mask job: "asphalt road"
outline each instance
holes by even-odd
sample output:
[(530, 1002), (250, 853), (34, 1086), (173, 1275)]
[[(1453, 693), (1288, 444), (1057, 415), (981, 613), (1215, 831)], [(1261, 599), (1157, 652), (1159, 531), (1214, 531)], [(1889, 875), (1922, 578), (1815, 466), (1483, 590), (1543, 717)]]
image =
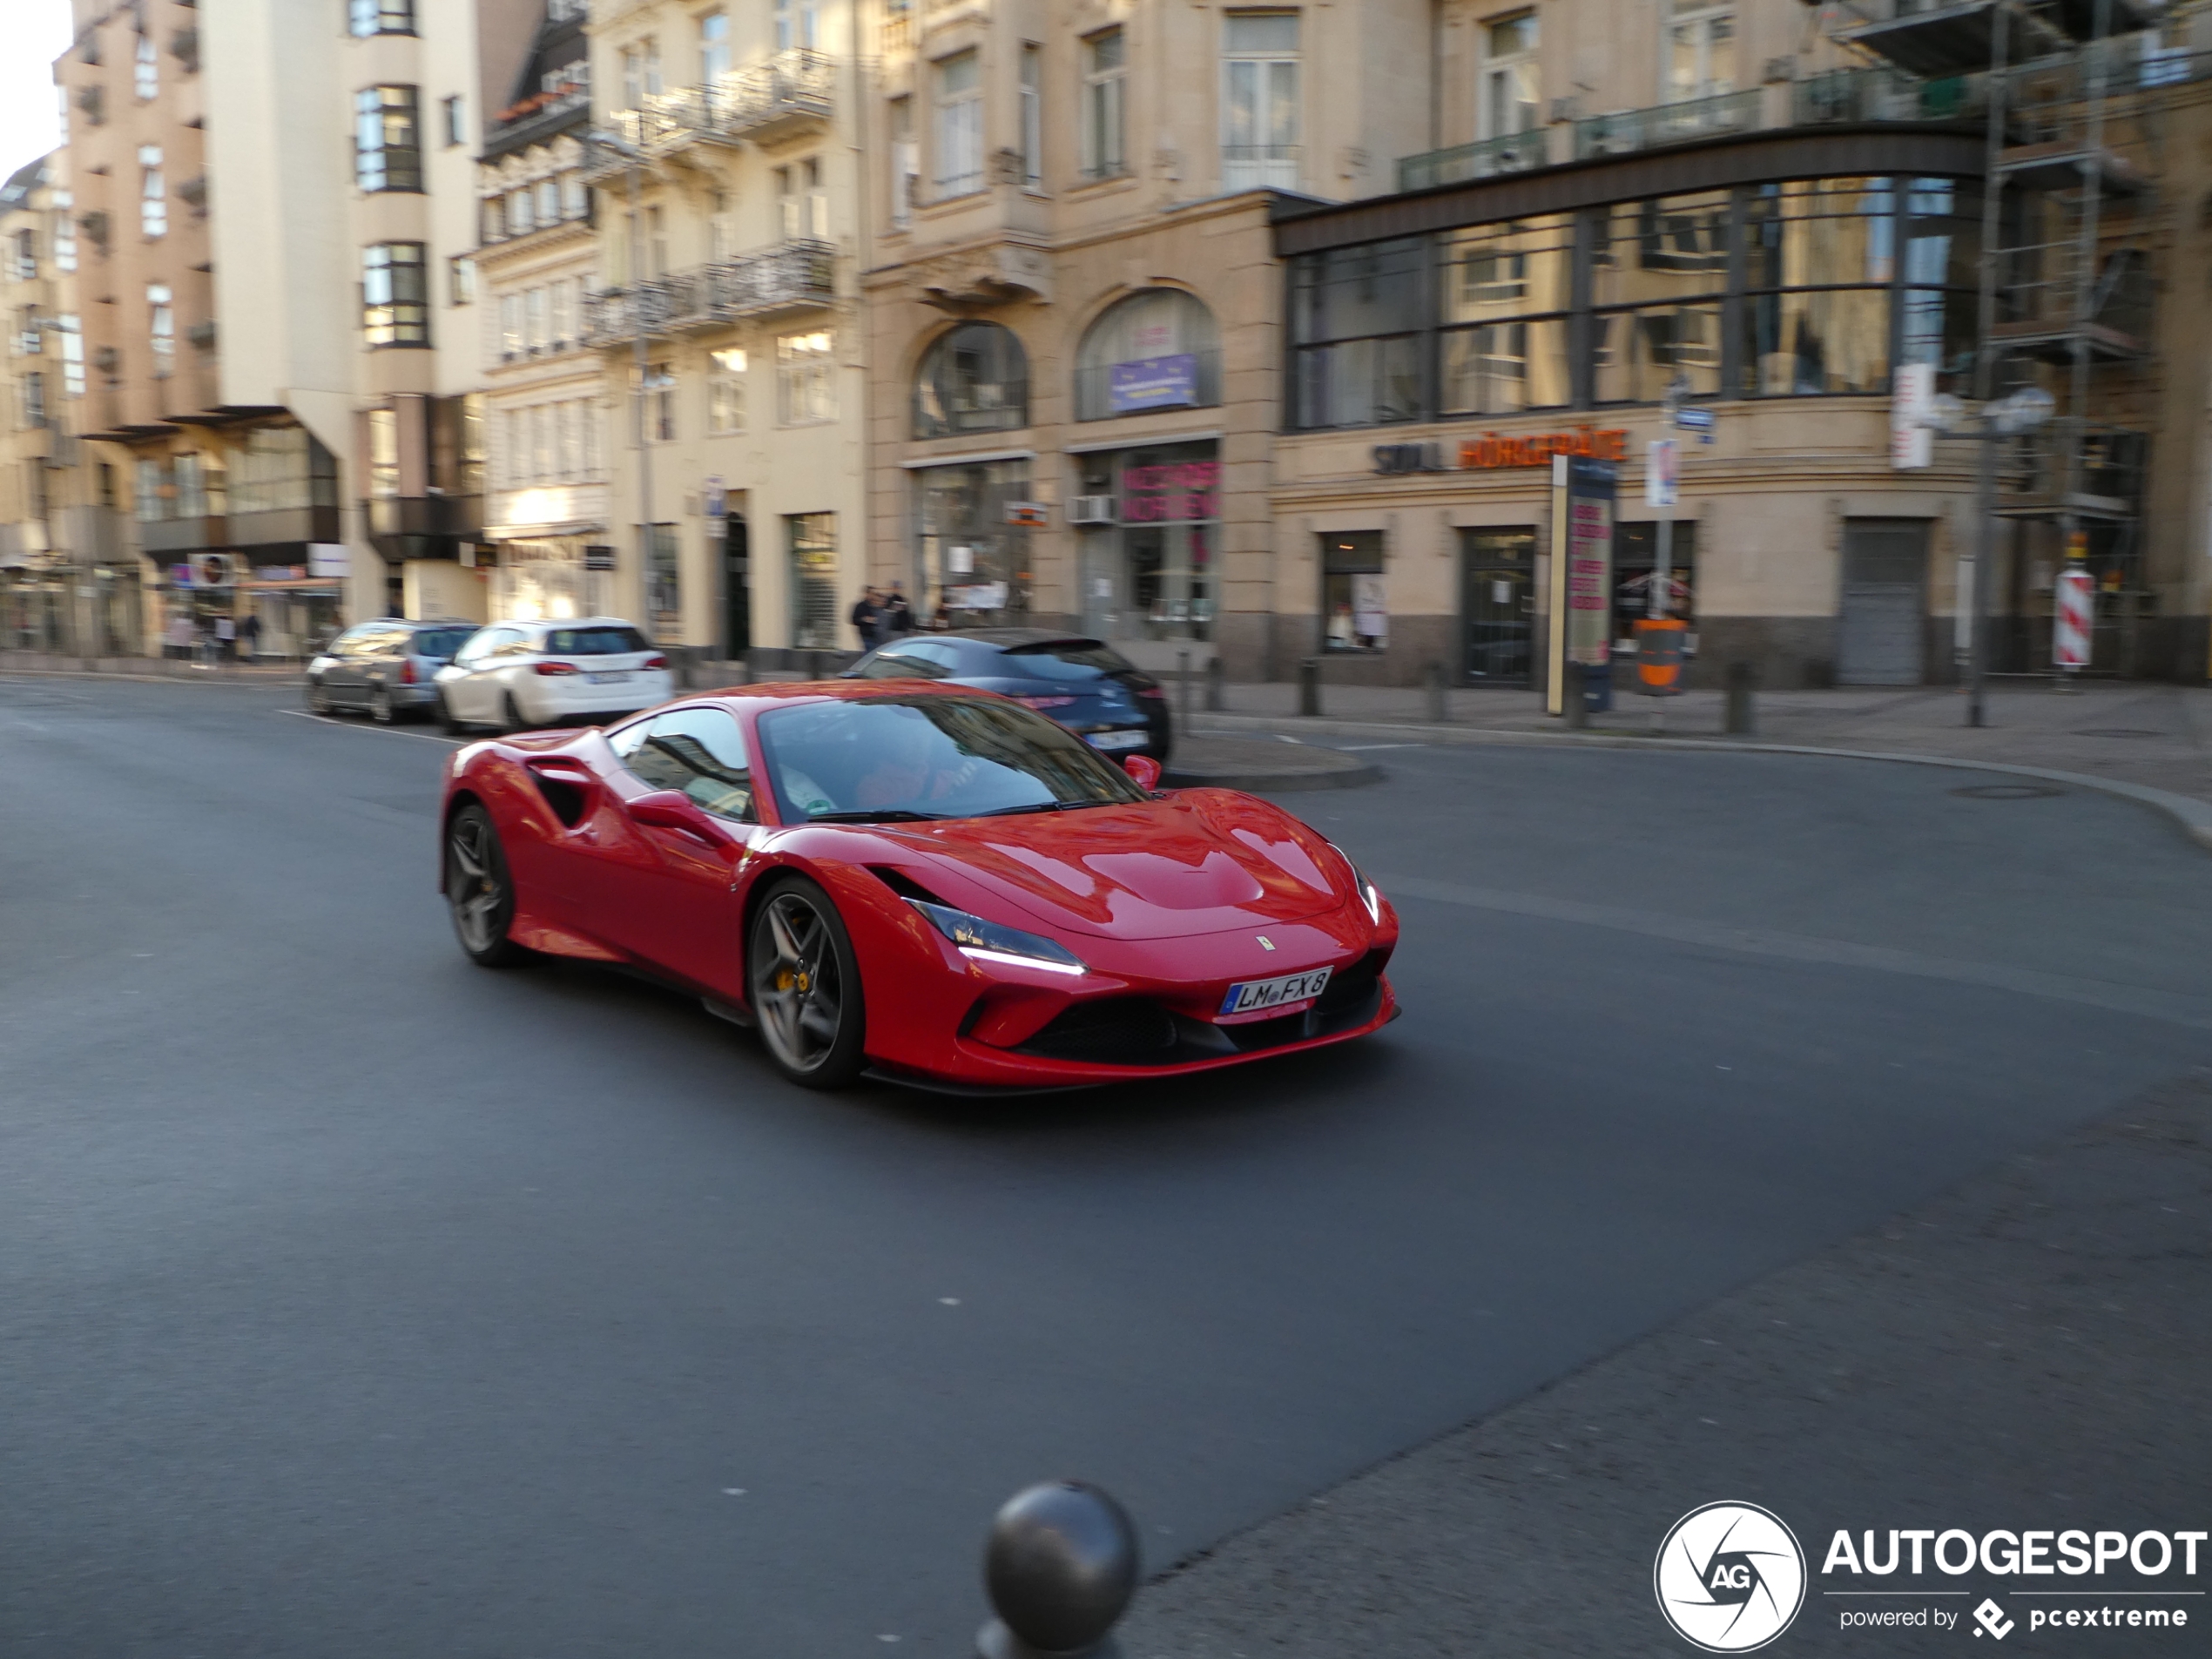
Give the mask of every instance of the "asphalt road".
[(304, 718), (267, 688), (0, 679), (0, 1654), (30, 1656), (464, 1656), (966, 1654), (981, 1610), (976, 1551), (995, 1502), (1028, 1480), (1072, 1473), (1103, 1482), (1138, 1514), (1157, 1568), (2077, 1123), (2212, 1054), (2212, 901), (2203, 855), (2143, 808), (2087, 792), (1991, 800), (1989, 774), (1771, 756), (1421, 748), (1380, 753), (1381, 786), (1287, 798), (1400, 897), (1402, 1021), (1366, 1045), (1204, 1081), (978, 1108), (877, 1088), (829, 1099), (782, 1086), (744, 1035), (676, 997), (599, 969), (474, 970), (457, 952), (434, 888), (436, 738)]

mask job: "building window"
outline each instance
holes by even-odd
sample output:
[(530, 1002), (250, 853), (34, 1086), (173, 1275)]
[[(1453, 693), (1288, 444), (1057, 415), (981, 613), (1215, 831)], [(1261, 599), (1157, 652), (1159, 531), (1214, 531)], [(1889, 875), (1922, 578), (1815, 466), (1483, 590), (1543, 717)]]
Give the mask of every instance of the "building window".
[(149, 34), (140, 33), (137, 36), (133, 74), (135, 96), (141, 100), (151, 100), (158, 96), (159, 86), (158, 53), (153, 39)]
[(665, 362), (649, 366), (644, 375), (647, 435), (651, 442), (674, 442), (677, 433), (677, 381), (671, 366)]
[(529, 289), (524, 295), (525, 325), (525, 347), (529, 354), (536, 355), (545, 348), (550, 340), (548, 293), (543, 287)]
[(916, 194), (920, 168), (918, 145), (914, 139), (912, 98), (903, 96), (890, 101), (891, 223), (894, 228), (903, 229), (909, 226)]
[(984, 320), (960, 323), (939, 337), (924, 354), (914, 383), (912, 433), (915, 439), (932, 439), (968, 433), (1016, 429), (1028, 425), (1027, 359), (1018, 338), (1007, 327)]
[(794, 48), (814, 49), (819, 45), (818, 0), (775, 0), (772, 16), (772, 24), (775, 50), (779, 52)]
[(541, 226), (549, 226), (561, 222), (562, 212), (559, 179), (550, 178), (537, 182), (534, 187), (535, 201), (535, 222)]
[[(1831, 179), (1759, 187), (1746, 202), (1744, 297), (1740, 359), (1743, 391), (1754, 395), (1878, 394), (1889, 388), (1891, 287), (1896, 269), (1896, 192), (1887, 179)], [(1918, 217), (1931, 206), (1951, 206), (1950, 181), (1925, 179), (1912, 186), (1916, 219), (1906, 280), (1956, 285), (1953, 291), (1908, 289), (1903, 298), (1906, 353), (1918, 361), (1942, 362), (1944, 310), (1955, 309), (1965, 323), (1973, 304), (1974, 273), (1948, 259), (1947, 226), (1925, 224)], [(1940, 240), (1944, 257), (1929, 257)]]
[(57, 191), (53, 193), (52, 203), (55, 212), (51, 239), (53, 257), (57, 270), (66, 273), (78, 269), (78, 258), (76, 222), (73, 214), (73, 199), (70, 192)]
[(1200, 300), (1178, 289), (1150, 289), (1127, 297), (1109, 308), (1087, 329), (1077, 349), (1075, 392), (1077, 421), (1090, 421), (1164, 408), (1217, 406), (1221, 401), (1218, 335), (1214, 316)]
[(426, 347), (430, 343), (424, 244), (413, 242), (375, 244), (364, 249), (362, 297), (364, 343), (373, 349), (391, 347)]
[(348, 0), (349, 30), (357, 38), (382, 34), (410, 35), (415, 33), (413, 0)]
[(1666, 64), (1666, 102), (1679, 102), (1729, 93), (1737, 85), (1736, 21), (1732, 6), (1712, 6), (1707, 0), (1672, 0), (1672, 15)]
[(979, 54), (972, 49), (938, 61), (934, 66), (936, 87), (936, 189), (940, 198), (959, 196), (982, 188), (982, 107)]
[(481, 205), (480, 243), (488, 246), (503, 239), (505, 234), (503, 199), (496, 197), (484, 199)]
[(774, 172), (781, 233), (786, 240), (805, 239), (826, 240), (829, 233), (827, 195), (822, 185), (819, 158), (809, 158), (799, 163), (777, 168)]
[(355, 151), (357, 187), (365, 192), (420, 192), (422, 182), (417, 113), (417, 88), (402, 85), (382, 85), (361, 89), (356, 95)]
[(801, 650), (835, 650), (839, 619), (837, 556), (834, 513), (816, 513), (786, 516), (792, 603), (792, 647)]
[(476, 297), (476, 267), (473, 258), (464, 255), (450, 256), (448, 262), (449, 303), (456, 307), (472, 304)]
[(1023, 44), (1020, 53), (1020, 152), (1024, 186), (1035, 190), (1042, 185), (1043, 160), (1042, 82), (1042, 49), (1036, 44)]
[(1320, 541), (1323, 590), (1321, 598), (1325, 646), (1330, 651), (1381, 651), (1387, 645), (1387, 611), (1381, 531), (1323, 533)]
[(534, 192), (527, 185), (509, 192), (505, 200), (505, 222), (507, 234), (511, 237), (525, 235), (536, 228)]
[(1711, 395), (1721, 389), (1723, 300), (1728, 286), (1730, 199), (1725, 191), (1615, 204), (1601, 221), (1592, 254), (1591, 295), (1597, 310), (1591, 321), (1592, 399), (1597, 403), (1656, 401), (1677, 374), (1684, 378), (1693, 395)]
[(36, 233), (31, 228), (22, 228), (14, 233), (10, 242), (10, 275), (14, 281), (35, 281), (39, 274)]
[(65, 314), (56, 319), (55, 328), (60, 346), (63, 366), (64, 388), (66, 396), (82, 396), (86, 388), (85, 363), (81, 321), (78, 315)]
[(1539, 27), (1536, 13), (1531, 11), (1487, 24), (1484, 30), (1485, 58), (1481, 78), (1479, 116), (1480, 138), (1508, 136), (1529, 131), (1539, 125), (1540, 99), (1538, 58)]
[(779, 421), (786, 427), (831, 421), (836, 417), (833, 334), (826, 331), (778, 337)]
[(448, 148), (462, 145), (467, 142), (464, 100), (460, 95), (451, 95), (442, 99), (442, 122), (444, 145)]
[(704, 85), (713, 87), (728, 75), (732, 66), (729, 18), (725, 11), (716, 10), (705, 14), (698, 21), (700, 79)]
[(645, 209), (646, 249), (648, 259), (648, 277), (656, 279), (666, 276), (670, 265), (669, 248), (665, 215), (662, 207), (657, 205)]
[(1291, 396), (1294, 424), (1306, 428), (1387, 424), (1420, 419), (1425, 411), (1423, 365), (1427, 315), (1424, 295), (1427, 242), (1408, 238), (1305, 256), (1293, 263), (1291, 295), (1294, 347)]
[(549, 343), (552, 350), (566, 351), (577, 337), (575, 285), (566, 279), (551, 283), (549, 292)]
[(519, 359), (524, 349), (523, 296), (516, 292), (502, 294), (499, 303), (500, 326), (499, 351), (501, 361), (510, 362)]
[(141, 231), (147, 239), (158, 239), (165, 235), (167, 226), (165, 183), (162, 165), (162, 149), (157, 145), (141, 145), (138, 152), (141, 171)]
[(561, 179), (563, 217), (570, 219), (583, 219), (589, 217), (590, 209), (590, 190), (580, 172), (572, 170), (563, 173)]
[(743, 348), (728, 348), (711, 352), (708, 387), (708, 430), (711, 435), (724, 435), (743, 433), (745, 427), (745, 390), (746, 354)]
[[(31, 372), (21, 376), (20, 382), (21, 416), (19, 423), (23, 428), (33, 429), (44, 428), (48, 422), (44, 373)], [(43, 462), (34, 460), (30, 464), (43, 467)]]
[(367, 412), (368, 441), (367, 497), (373, 499), (391, 499), (400, 494), (398, 425), (396, 410), (378, 408)]
[(1124, 142), (1125, 81), (1125, 37), (1123, 30), (1114, 27), (1082, 41), (1083, 78), (1082, 129), (1083, 176), (1090, 180), (1121, 175), (1127, 171)]
[(149, 319), (149, 337), (155, 378), (166, 378), (173, 372), (176, 334), (172, 290), (165, 284), (152, 284), (145, 289)]
[(1575, 219), (1567, 214), (1454, 232), (1442, 239), (1440, 253), (1440, 415), (1500, 415), (1572, 403), (1574, 395), (1568, 357), (1568, 314), (1571, 309)]
[(1261, 187), (1295, 188), (1298, 180), (1299, 107), (1299, 17), (1296, 12), (1228, 12), (1224, 18), (1223, 113), (1223, 188), (1234, 191)]
[(659, 53), (657, 38), (648, 37), (624, 51), (622, 60), (626, 107), (640, 108), (648, 98), (658, 96), (663, 91)]

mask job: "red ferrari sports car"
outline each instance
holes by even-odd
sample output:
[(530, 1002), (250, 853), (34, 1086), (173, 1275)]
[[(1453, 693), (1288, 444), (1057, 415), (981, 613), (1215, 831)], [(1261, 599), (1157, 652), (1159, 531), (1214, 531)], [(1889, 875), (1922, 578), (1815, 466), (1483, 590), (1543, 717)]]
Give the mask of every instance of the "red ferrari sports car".
[(610, 728), (503, 737), (457, 750), (448, 763), (442, 820), (442, 882), (463, 949), (479, 965), (505, 967), (540, 954), (627, 964), (700, 995), (712, 1011), (759, 1028), (771, 1060), (794, 1082), (829, 1089), (868, 1075), (959, 1092), (1059, 1088), (1206, 1069), (1369, 1034), (1398, 1013), (1384, 969), (1398, 939), (1395, 913), (1342, 852), (1273, 804), (1226, 789), (1156, 790), (1157, 764), (1138, 757), (1118, 767), (1079, 738), (1008, 698), (925, 682), (840, 682), (728, 689), (668, 705)]

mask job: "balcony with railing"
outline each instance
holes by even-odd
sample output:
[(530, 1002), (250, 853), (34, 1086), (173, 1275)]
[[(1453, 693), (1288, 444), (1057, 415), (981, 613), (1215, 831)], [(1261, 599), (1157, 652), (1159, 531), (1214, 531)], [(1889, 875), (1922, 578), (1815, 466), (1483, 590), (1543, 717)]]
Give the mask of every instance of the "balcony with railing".
[(1575, 123), (1573, 149), (1576, 160), (1624, 153), (1702, 140), (1755, 129), (1761, 125), (1762, 89), (1753, 88), (1710, 97), (1581, 119)]
[(1534, 129), (1405, 158), (1397, 162), (1397, 185), (1399, 191), (1419, 190), (1441, 185), (1467, 183), (1544, 165), (1548, 159), (1547, 135), (1541, 128)]
[(1795, 82), (1790, 90), (1793, 125), (1857, 124), (1887, 122), (1936, 122), (1979, 118), (1987, 109), (1987, 76), (1967, 74), (1923, 79), (1881, 68), (1863, 68), (1818, 72)]
[(2154, 287), (2147, 250), (2133, 246), (2085, 248), (2078, 238), (2005, 249), (2000, 257), (1999, 287), (2007, 311), (1991, 330), (1996, 345), (2059, 364), (2071, 363), (2078, 345), (2094, 361), (2114, 361), (2139, 358), (2148, 350)]
[(2112, 520), (2130, 518), (2138, 515), (2150, 439), (2147, 431), (2062, 417), (2040, 428), (2000, 440), (1997, 464), (2000, 489), (2000, 510), (2008, 516), (2039, 517), (2067, 511), (2080, 516)]
[[(826, 52), (792, 47), (752, 67), (725, 76), (711, 84), (675, 88), (645, 96), (639, 107), (612, 111), (609, 123), (622, 141), (644, 154), (661, 158), (698, 144), (729, 145), (746, 140), (770, 140), (828, 122), (833, 111), (834, 61)], [(621, 160), (606, 157), (597, 165), (598, 175), (620, 171)]]
[(604, 290), (586, 296), (583, 335), (588, 345), (605, 347), (631, 341), (640, 334), (653, 337), (821, 308), (834, 301), (833, 248), (823, 241), (793, 240), (754, 253), (621, 288)]

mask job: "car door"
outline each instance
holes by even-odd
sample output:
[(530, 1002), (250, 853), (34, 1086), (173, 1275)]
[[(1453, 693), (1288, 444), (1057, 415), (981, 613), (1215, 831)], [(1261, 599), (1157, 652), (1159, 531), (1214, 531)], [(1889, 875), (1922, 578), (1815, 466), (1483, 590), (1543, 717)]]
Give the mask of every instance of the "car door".
[(321, 672), (321, 686), (326, 698), (334, 705), (345, 707), (358, 706), (367, 699), (364, 651), (368, 639), (378, 631), (376, 624), (361, 624), (341, 634), (330, 646), (331, 664)]
[(358, 665), (361, 677), (360, 699), (366, 704), (378, 687), (397, 685), (410, 631), (407, 628), (388, 625), (366, 635), (361, 643), (361, 652)]
[(520, 631), (506, 627), (492, 627), (482, 631), (470, 639), (455, 658), (455, 666), (466, 671), (461, 678), (446, 683), (446, 693), (455, 715), (465, 722), (490, 724), (502, 718), (501, 688), (496, 675), (500, 664), (498, 653), (521, 639)]
[[(743, 996), (742, 908), (735, 890), (738, 868), (764, 832), (758, 824), (745, 738), (736, 718), (720, 707), (696, 706), (671, 711), (618, 730), (608, 738), (621, 769), (609, 812), (619, 811), (625, 822), (598, 826), (590, 900), (594, 929), (639, 958), (733, 1003)], [(686, 826), (638, 822), (629, 809), (640, 796), (671, 791), (683, 795), (699, 810), (696, 823)]]

